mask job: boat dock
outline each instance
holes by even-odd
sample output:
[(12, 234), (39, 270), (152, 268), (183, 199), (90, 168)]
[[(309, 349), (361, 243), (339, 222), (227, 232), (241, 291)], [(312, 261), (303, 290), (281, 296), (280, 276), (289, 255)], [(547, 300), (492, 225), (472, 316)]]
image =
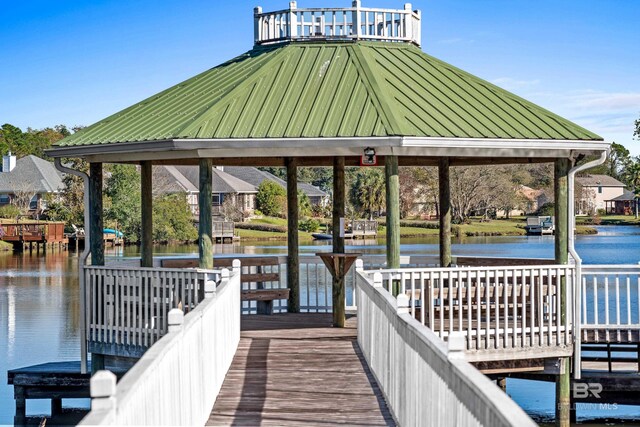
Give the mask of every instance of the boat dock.
[(38, 252), (40, 249), (44, 250), (48, 247), (56, 247), (63, 248), (67, 246), (69, 241), (67, 237), (64, 233), (64, 222), (49, 222), (35, 221), (31, 222), (0, 223), (0, 240), (13, 244), (14, 250), (19, 252), (25, 249), (32, 251), (34, 244)]

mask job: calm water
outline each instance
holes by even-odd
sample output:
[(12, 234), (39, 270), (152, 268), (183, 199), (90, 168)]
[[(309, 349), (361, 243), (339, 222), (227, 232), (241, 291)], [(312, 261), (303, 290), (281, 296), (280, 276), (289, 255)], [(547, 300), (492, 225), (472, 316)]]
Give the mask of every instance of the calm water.
[[(0, 371), (2, 378), (0, 385), (0, 424), (12, 424), (14, 411), (13, 389), (6, 384), (5, 372), (9, 369), (47, 362), (79, 359), (79, 328), (77, 262), (77, 254), (55, 251), (46, 255), (0, 253)], [(598, 235), (577, 237), (577, 249), (587, 264), (640, 263), (640, 227), (600, 227)], [(531, 237), (469, 237), (453, 245), (453, 253), (457, 255), (529, 257), (553, 258), (553, 236)], [(524, 409), (538, 420), (553, 418), (555, 388), (553, 384), (533, 381), (508, 380), (508, 392)], [(271, 254), (286, 254), (285, 243), (245, 243), (219, 246), (215, 250), (220, 253)], [(640, 407), (620, 406), (613, 410), (579, 409), (579, 417), (640, 420)], [(402, 254), (438, 254), (437, 239), (404, 239), (401, 248)], [(347, 250), (369, 253), (385, 253), (384, 241), (373, 241), (359, 246), (347, 246)], [(27, 415), (49, 414), (49, 401), (27, 400)], [(197, 246), (184, 247), (158, 247), (157, 254), (181, 254), (197, 252)], [(331, 250), (331, 246), (325, 242), (301, 247), (302, 254)], [(128, 248), (124, 251), (107, 253), (109, 257), (136, 257), (135, 248)], [(62, 403), (67, 406), (88, 407), (88, 400), (81, 399)]]

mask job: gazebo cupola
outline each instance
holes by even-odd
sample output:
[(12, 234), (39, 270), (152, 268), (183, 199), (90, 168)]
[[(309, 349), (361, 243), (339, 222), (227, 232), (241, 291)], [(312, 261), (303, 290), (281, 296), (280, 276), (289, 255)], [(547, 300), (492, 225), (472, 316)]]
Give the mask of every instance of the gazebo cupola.
[(360, 0), (353, 0), (351, 8), (318, 8), (298, 9), (295, 1), (289, 2), (289, 9), (270, 12), (263, 12), (262, 7), (255, 7), (254, 12), (254, 37), (255, 45), (266, 45), (275, 43), (301, 41), (356, 41), (361, 40), (399, 42), (412, 43), (419, 47), (421, 43), (421, 33), (420, 10), (413, 11), (410, 3), (406, 3), (403, 10), (372, 8), (362, 8)]

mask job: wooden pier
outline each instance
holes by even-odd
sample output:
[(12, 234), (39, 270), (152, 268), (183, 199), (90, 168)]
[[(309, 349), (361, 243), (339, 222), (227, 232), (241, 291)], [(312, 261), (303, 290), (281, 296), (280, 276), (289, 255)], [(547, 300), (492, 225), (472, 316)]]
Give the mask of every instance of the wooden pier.
[[(16, 406), (14, 425), (30, 424), (30, 417), (26, 417), (26, 399), (51, 399), (51, 417), (61, 417), (63, 413), (62, 398), (90, 398), (90, 373), (81, 374), (80, 361), (70, 361), (66, 362), (52, 362), (9, 370), (7, 374), (8, 385), (14, 385), (14, 395)], [(108, 368), (121, 377), (127, 370), (112, 366)]]
[(356, 318), (348, 318), (346, 328), (331, 328), (332, 314), (281, 314), (269, 316), (243, 316), (241, 340), (232, 365), (226, 377), (209, 419), (207, 425), (321, 425), (334, 424), (357, 425), (395, 425), (382, 395), (366, 364), (356, 341)]
[(68, 240), (64, 233), (64, 222), (38, 222), (25, 223), (20, 222), (12, 223), (4, 223), (0, 224), (0, 240), (13, 244), (15, 251), (22, 251), (26, 247), (32, 251), (34, 243), (39, 251), (41, 246), (44, 250), (48, 246), (66, 247)]

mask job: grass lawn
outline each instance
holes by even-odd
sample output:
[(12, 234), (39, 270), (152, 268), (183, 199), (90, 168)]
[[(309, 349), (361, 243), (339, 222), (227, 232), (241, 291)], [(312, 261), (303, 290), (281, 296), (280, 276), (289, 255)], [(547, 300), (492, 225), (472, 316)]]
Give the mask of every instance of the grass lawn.
[[(438, 229), (430, 229), (419, 227), (400, 227), (400, 237), (408, 237), (431, 236), (437, 236), (439, 232)], [(386, 227), (382, 226), (378, 228), (378, 237), (384, 237), (386, 234)]]
[(13, 250), (13, 246), (11, 243), (3, 242), (5, 241), (0, 241), (0, 252)]
[(526, 233), (524, 227), (525, 223), (520, 221), (502, 220), (491, 220), (493, 221), (481, 222), (472, 222), (469, 224), (456, 225), (452, 226), (455, 235), (456, 226), (458, 230), (458, 235), (472, 236), (491, 235), (495, 236), (502, 235), (525, 235)]
[(266, 224), (280, 226), (287, 227), (287, 220), (282, 218), (272, 217), (268, 217), (264, 216), (260, 218), (254, 218), (249, 221), (251, 223), (262, 224)]
[[(256, 230), (240, 229), (236, 229), (236, 234), (243, 239), (250, 240), (287, 240), (287, 233)], [(311, 241), (312, 239), (311, 233), (299, 232), (299, 241)]]
[[(452, 234), (460, 236), (512, 236), (525, 235), (525, 217), (516, 217), (516, 218), (492, 220), (484, 222), (474, 219), (468, 224), (452, 225)], [(431, 221), (409, 220), (401, 220), (400, 237), (438, 236), (439, 232), (438, 228), (426, 228), (425, 224), (431, 227), (438, 222)], [(249, 239), (286, 239), (286, 233), (252, 230), (237, 229), (240, 236)], [(251, 223), (274, 225), (283, 227), (287, 226), (286, 219), (269, 217), (251, 219)], [(595, 230), (591, 225), (578, 221), (577, 234), (594, 234)], [(299, 232), (300, 241), (313, 239), (310, 233)], [(384, 238), (386, 234), (386, 229), (384, 225), (380, 225), (378, 229), (378, 237)], [(628, 217), (610, 217), (614, 218), (631, 219)], [(320, 232), (324, 232), (322, 226)]]
[[(640, 219), (636, 219), (634, 215), (607, 215), (599, 217), (600, 221), (600, 225), (640, 225)], [(576, 217), (576, 224), (593, 225), (598, 225), (593, 222), (593, 217), (587, 216)]]

